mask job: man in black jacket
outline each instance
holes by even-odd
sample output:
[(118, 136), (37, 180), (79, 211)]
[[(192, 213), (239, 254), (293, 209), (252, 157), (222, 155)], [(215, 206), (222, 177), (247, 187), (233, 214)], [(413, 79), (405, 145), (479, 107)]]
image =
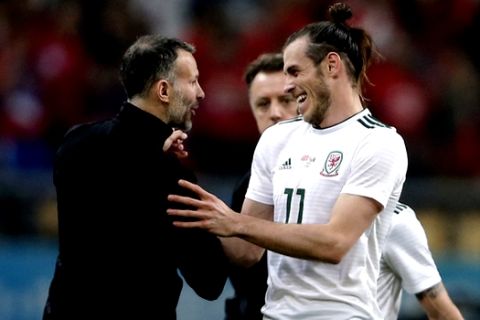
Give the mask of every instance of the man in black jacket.
[[(202, 298), (214, 300), (222, 293), (226, 280), (226, 259), (219, 241), (216, 237), (200, 230), (185, 230), (174, 227), (165, 210), (173, 205), (167, 201), (167, 194), (185, 192), (176, 184), (180, 177), (195, 182), (195, 176), (178, 157), (178, 153), (185, 153), (182, 142), (192, 125), (192, 117), (205, 95), (198, 81), (198, 73), (193, 46), (177, 39), (148, 35), (138, 39), (125, 53), (120, 70), (121, 77), (128, 99), (114, 118), (102, 122), (82, 124), (70, 129), (57, 153), (54, 170), (54, 183), (57, 191), (59, 234), (59, 254), (44, 313), (43, 319), (172, 319), (176, 319), (176, 309), (183, 283), (177, 272), (178, 269), (190, 287)], [(176, 155), (166, 151), (173, 144)]]

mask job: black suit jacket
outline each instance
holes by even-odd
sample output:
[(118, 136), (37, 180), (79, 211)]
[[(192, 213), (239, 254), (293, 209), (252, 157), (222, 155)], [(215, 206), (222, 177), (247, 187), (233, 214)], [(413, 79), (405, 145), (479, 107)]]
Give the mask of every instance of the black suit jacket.
[(59, 234), (59, 253), (43, 319), (175, 319), (177, 305), (183, 282), (177, 273), (178, 269), (187, 282), (198, 295), (209, 300), (216, 299), (222, 293), (226, 279), (226, 260), (220, 242), (216, 237), (201, 230), (180, 229), (172, 226), (172, 220), (166, 213), (166, 209), (175, 205), (167, 201), (167, 194), (185, 194), (185, 190), (178, 186), (177, 181), (181, 178), (195, 181), (194, 174), (175, 157), (162, 151), (164, 140), (172, 133), (172, 129), (156, 117), (126, 102), (116, 117), (107, 121), (79, 125), (69, 131), (57, 153), (54, 169), (54, 183), (57, 191)]

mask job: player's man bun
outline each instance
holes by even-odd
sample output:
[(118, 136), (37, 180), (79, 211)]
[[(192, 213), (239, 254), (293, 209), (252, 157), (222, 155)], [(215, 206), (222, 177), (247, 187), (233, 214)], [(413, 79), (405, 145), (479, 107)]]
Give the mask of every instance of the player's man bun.
[(351, 8), (346, 4), (344, 3), (335, 3), (329, 7), (328, 11), (330, 18), (331, 21), (335, 23), (346, 24), (346, 21), (350, 19), (353, 15)]

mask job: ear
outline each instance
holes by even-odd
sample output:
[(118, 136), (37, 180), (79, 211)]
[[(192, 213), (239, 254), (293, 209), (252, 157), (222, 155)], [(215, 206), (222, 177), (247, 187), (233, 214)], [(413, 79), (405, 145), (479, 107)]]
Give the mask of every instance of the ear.
[(323, 61), (326, 61), (326, 68), (327, 74), (334, 75), (336, 75), (339, 71), (341, 67), (341, 58), (339, 54), (335, 52), (329, 52), (326, 57), (327, 58)]
[(159, 100), (163, 102), (167, 103), (169, 102), (170, 84), (167, 80), (163, 79), (160, 79), (154, 86), (156, 95)]

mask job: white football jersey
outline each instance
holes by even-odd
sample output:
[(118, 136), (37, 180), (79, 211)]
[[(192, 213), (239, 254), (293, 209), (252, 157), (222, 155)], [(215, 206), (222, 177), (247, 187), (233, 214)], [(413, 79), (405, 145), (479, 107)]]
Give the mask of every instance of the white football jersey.
[(414, 211), (406, 205), (399, 203), (395, 208), (390, 231), (387, 236), (387, 239), (382, 253), (380, 273), (378, 281), (378, 291), (377, 295), (379, 305), (383, 313), (385, 320), (393, 320), (398, 318), (401, 300), (402, 288), (411, 294), (419, 293), (441, 282), (441, 277), (430, 252), (426, 235), (424, 230)]
[(269, 251), (268, 256), (269, 279), (265, 305), (262, 309), (265, 319), (370, 319), (381, 319), (381, 312), (376, 302), (377, 282), (381, 251), (385, 237), (389, 229), (394, 208), (400, 196), (406, 173), (408, 160), (404, 141), (394, 128), (386, 126), (377, 120), (366, 109), (339, 124), (323, 129), (315, 128), (301, 118), (281, 122), (267, 129), (262, 135), (255, 150), (249, 187), (245, 197), (258, 202), (274, 206), (274, 221), (281, 223), (323, 224), (328, 222), (335, 202), (341, 193), (345, 193), (372, 198), (383, 205), (384, 209), (339, 264), (334, 264), (295, 258)]

